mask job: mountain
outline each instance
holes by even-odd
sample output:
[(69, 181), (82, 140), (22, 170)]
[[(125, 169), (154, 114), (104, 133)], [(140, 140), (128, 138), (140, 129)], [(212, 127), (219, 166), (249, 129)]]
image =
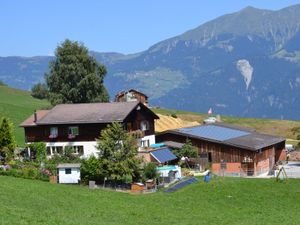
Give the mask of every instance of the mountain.
[[(264, 10), (248, 7), (237, 12), (219, 17), (181, 35), (162, 41), (139, 53), (130, 55), (126, 55), (118, 53), (90, 53), (107, 66), (109, 72), (105, 81), (112, 97), (120, 90), (130, 88), (136, 88), (149, 95), (151, 104), (165, 107), (202, 112), (206, 112), (211, 106), (215, 113), (246, 117), (262, 117), (300, 119), (300, 5), (296, 5), (276, 11)], [(0, 58), (0, 79), (12, 86), (28, 89), (34, 83), (41, 80), (51, 58), (47, 57), (21, 58)]]

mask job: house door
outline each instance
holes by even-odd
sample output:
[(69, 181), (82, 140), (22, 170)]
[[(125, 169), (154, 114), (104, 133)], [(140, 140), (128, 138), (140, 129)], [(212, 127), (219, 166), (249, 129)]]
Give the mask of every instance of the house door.
[(248, 163), (243, 163), (241, 164), (242, 174), (245, 176), (253, 176), (254, 174), (254, 163), (252, 162), (246, 162)]

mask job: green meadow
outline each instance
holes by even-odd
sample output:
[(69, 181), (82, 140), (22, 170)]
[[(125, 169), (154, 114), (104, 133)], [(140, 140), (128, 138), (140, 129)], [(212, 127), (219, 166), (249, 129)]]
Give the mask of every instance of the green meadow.
[(63, 225), (88, 224), (139, 224), (189, 224), (193, 225), (200, 224), (228, 224), (232, 225), (255, 224), (300, 224), (299, 208), (300, 204), (300, 180), (289, 179), (287, 183), (277, 182), (273, 179), (224, 178), (220, 177), (212, 179), (209, 183), (205, 183), (201, 180), (174, 193), (165, 193), (161, 191), (150, 194), (131, 194), (99, 189), (91, 190), (86, 187), (51, 184), (47, 182), (0, 176), (0, 224), (28, 224), (32, 225), (39, 224)]
[(11, 88), (6, 86), (0, 86), (0, 117), (8, 117), (14, 125), (14, 129), (17, 143), (20, 146), (24, 146), (24, 129), (19, 127), (20, 123), (24, 121), (28, 117), (32, 114), (35, 109), (39, 109), (49, 107), (49, 103), (44, 100), (40, 100), (33, 98), (30, 94), (30, 92)]

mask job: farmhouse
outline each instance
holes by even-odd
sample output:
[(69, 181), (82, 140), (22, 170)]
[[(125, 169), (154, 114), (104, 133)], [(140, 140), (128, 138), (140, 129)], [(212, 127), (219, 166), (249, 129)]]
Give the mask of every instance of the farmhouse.
[(172, 143), (178, 142), (182, 144), (186, 142), (186, 139), (190, 139), (193, 145), (197, 148), (199, 157), (198, 160), (199, 165), (203, 167), (210, 166), (213, 172), (219, 175), (238, 176), (251, 176), (266, 173), (272, 170), (276, 162), (285, 159), (285, 139), (280, 137), (273, 136), (259, 133), (252, 129), (241, 128), (219, 123), (165, 131), (156, 136), (156, 141)]
[(47, 153), (49, 157), (55, 154), (61, 154), (66, 147), (72, 147), (75, 153), (83, 157), (87, 157), (91, 155), (95, 155), (97, 151), (96, 146), (96, 139), (99, 138), (101, 130), (105, 128), (113, 122), (120, 122), (126, 130), (136, 137), (140, 150), (155, 143), (154, 120), (160, 118), (143, 104), (137, 101), (133, 102), (96, 103), (72, 104), (64, 104), (58, 105), (50, 110), (42, 110), (36, 112), (21, 124), (25, 131), (25, 139), (28, 144), (35, 142), (45, 142), (47, 147)]
[(129, 89), (131, 90), (123, 91), (122, 91), (116, 94), (115, 98), (115, 102), (124, 102), (137, 101), (141, 102), (145, 105), (147, 106), (148, 104), (148, 96), (143, 93), (138, 91), (134, 89)]

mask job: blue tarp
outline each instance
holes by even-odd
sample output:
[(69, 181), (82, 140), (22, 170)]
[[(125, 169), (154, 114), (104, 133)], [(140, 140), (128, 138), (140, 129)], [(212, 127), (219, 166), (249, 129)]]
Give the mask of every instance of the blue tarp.
[(159, 163), (163, 163), (174, 160), (177, 158), (171, 151), (169, 148), (160, 148), (162, 149), (158, 149), (150, 152), (150, 153)]
[(158, 143), (154, 144), (151, 144), (150, 147), (156, 148), (160, 148), (165, 146), (165, 144), (163, 143)]

